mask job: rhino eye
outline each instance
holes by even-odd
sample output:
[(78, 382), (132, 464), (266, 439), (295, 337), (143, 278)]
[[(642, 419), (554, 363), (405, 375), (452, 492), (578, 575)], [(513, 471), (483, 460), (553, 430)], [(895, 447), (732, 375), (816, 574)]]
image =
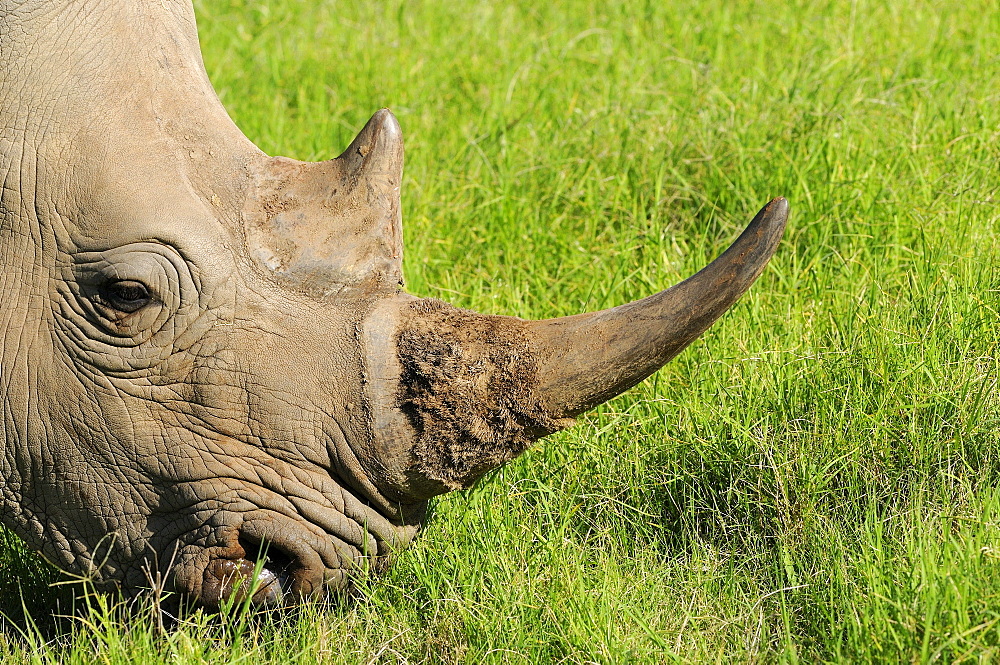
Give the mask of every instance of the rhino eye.
[(101, 303), (113, 309), (123, 313), (132, 313), (137, 311), (150, 303), (153, 298), (147, 287), (140, 282), (129, 280), (107, 282), (100, 290), (100, 299)]

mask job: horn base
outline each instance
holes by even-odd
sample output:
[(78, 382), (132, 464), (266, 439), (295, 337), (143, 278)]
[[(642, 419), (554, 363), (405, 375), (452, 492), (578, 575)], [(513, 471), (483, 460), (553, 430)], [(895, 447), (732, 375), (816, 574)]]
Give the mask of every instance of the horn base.
[(397, 347), (402, 371), (398, 398), (401, 410), (409, 418), (417, 437), (412, 449), (414, 469), (420, 476), (439, 483), (449, 490), (469, 487), (489, 470), (499, 467), (520, 454), (534, 441), (569, 425), (573, 421), (552, 419), (537, 398), (538, 368), (535, 352), (529, 347), (524, 321), (511, 317), (487, 316), (459, 309), (437, 300), (423, 300), (414, 304), (398, 335)]

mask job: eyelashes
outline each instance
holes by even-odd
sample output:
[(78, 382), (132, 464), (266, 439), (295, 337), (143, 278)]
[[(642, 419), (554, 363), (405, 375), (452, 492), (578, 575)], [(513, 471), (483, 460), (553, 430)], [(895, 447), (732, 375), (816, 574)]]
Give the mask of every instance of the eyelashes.
[(125, 315), (134, 313), (154, 302), (154, 298), (148, 287), (141, 282), (133, 280), (110, 280), (100, 286), (96, 295), (99, 303), (105, 307), (111, 309), (120, 314)]

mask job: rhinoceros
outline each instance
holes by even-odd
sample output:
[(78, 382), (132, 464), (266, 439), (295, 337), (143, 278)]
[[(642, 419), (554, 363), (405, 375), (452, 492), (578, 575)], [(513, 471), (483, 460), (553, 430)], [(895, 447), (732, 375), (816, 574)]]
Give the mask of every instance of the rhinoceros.
[(211, 86), (202, 63), (192, 4), (187, 0), (0, 0), (0, 151), (4, 181), (0, 201), (2, 384), (2, 523), (57, 566), (133, 592), (155, 580), (210, 608), (239, 595), (265, 605), (281, 605), (343, 589), (413, 539), (425, 521), (429, 498), (466, 487), (525, 450), (534, 441), (572, 424), (576, 416), (637, 384), (679, 353), (731, 306), (760, 274), (783, 234), (789, 205), (780, 197), (767, 204), (728, 250), (695, 276), (654, 296), (603, 311), (541, 321), (477, 313), (403, 292), (400, 190), (404, 150), (400, 127), (390, 110), (378, 110), (340, 157), (314, 164), (265, 155), (235, 127)]

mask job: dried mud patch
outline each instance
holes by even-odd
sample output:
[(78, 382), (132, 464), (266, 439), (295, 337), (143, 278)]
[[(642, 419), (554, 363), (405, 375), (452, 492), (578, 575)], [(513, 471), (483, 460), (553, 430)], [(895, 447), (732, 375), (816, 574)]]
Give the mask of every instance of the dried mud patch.
[(450, 489), (467, 488), (488, 471), (509, 461), (525, 450), (536, 439), (561, 429), (566, 423), (547, 417), (535, 395), (538, 367), (522, 322), (516, 318), (484, 315), (456, 308), (441, 301), (426, 299), (413, 305), (398, 334), (397, 345), (402, 371), (398, 398), (402, 409), (418, 433), (418, 440), (413, 450), (415, 470), (426, 478), (443, 483)]

